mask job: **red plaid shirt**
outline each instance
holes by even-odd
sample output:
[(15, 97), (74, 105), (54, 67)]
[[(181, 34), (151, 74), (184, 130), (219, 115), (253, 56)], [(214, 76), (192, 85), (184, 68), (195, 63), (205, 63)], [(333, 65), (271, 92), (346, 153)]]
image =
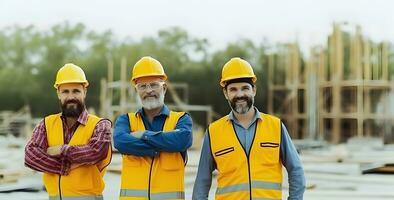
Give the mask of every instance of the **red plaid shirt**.
[(71, 164), (75, 163), (78, 164), (90, 165), (95, 164), (104, 159), (107, 155), (109, 145), (111, 145), (111, 122), (108, 120), (102, 120), (96, 125), (92, 136), (86, 145), (71, 146), (67, 145), (71, 139), (79, 124), (85, 125), (88, 118), (88, 114), (86, 110), (84, 110), (79, 117), (73, 126), (68, 126), (64, 117), (61, 117), (63, 123), (64, 143), (65, 144), (62, 148), (62, 153), (60, 157), (52, 157), (47, 154), (48, 143), (45, 125), (43, 119), (35, 128), (31, 139), (27, 144), (25, 148), (25, 165), (34, 170), (62, 175), (66, 175), (69, 173)]

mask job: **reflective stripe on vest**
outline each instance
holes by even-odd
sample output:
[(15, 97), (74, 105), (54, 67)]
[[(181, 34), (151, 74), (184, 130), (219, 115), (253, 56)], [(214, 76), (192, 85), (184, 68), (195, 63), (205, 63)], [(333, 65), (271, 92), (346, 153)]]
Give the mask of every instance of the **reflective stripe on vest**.
[[(185, 195), (183, 191), (178, 191), (180, 192), (165, 192), (155, 193), (151, 193), (150, 198), (152, 200), (156, 200), (175, 199), (184, 199), (185, 197)], [(146, 190), (131, 190), (121, 189), (120, 196), (123, 197), (133, 197), (135, 198), (144, 197), (148, 198), (148, 191)]]
[[(185, 163), (180, 152), (160, 152), (159, 156), (152, 157), (144, 156), (122, 155), (121, 187), (120, 196), (120, 200), (143, 199), (159, 200), (164, 199), (184, 199), (184, 169)], [(186, 113), (182, 112), (175, 112), (171, 111), (164, 124), (163, 131), (165, 132), (174, 130), (178, 121)], [(137, 113), (128, 113), (131, 132), (146, 130), (141, 116)]]
[[(63, 200), (70, 198), (76, 199), (77, 198), (85, 199), (85, 197), (89, 199), (96, 198), (100, 198), (105, 185), (103, 178), (105, 171), (105, 167), (110, 163), (111, 157), (111, 144), (108, 149), (107, 157), (96, 165), (84, 165), (69, 171), (68, 175), (64, 176), (60, 176), (56, 174), (48, 173), (44, 173), (43, 179), (47, 192), (51, 198), (57, 198), (57, 196), (61, 196)], [(64, 140), (63, 125), (60, 112), (59, 114), (52, 115), (45, 117), (45, 125), (47, 136), (48, 144), (49, 146), (64, 145)], [(88, 143), (94, 131), (94, 128), (101, 119), (96, 116), (88, 114), (86, 125), (80, 124), (74, 133), (69, 143), (70, 146), (79, 145), (84, 145)]]
[(236, 133), (233, 122), (226, 116), (214, 122), (208, 127), (208, 131), (210, 142), (211, 152), (216, 164), (218, 172), (218, 187), (215, 198), (218, 200), (225, 199), (242, 199), (246, 198), (259, 199), (281, 199), (282, 169), (282, 164), (280, 158), (281, 126), (280, 120), (276, 117), (261, 113), (261, 119), (256, 120), (256, 127), (254, 137), (249, 152), (242, 146)]
[[(217, 189), (216, 194), (221, 194), (233, 192), (242, 191), (249, 191), (249, 183), (243, 183), (245, 184), (240, 184), (228, 186), (220, 188)], [(251, 184), (252, 188), (259, 189), (267, 189), (280, 190), (280, 192), (282, 188), (281, 184), (268, 182), (256, 181), (252, 181)]]
[(60, 196), (51, 196), (50, 195), (49, 200), (103, 200), (103, 196), (99, 195), (100, 196), (74, 196), (76, 197), (68, 196), (67, 197), (63, 196), (60, 198)]

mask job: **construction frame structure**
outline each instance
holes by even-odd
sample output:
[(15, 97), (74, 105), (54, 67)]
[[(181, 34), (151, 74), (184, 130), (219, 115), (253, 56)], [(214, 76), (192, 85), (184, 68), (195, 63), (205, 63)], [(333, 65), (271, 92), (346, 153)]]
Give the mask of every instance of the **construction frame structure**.
[(308, 59), (304, 59), (297, 44), (288, 44), (280, 45), (276, 51), (268, 56), (268, 112), (281, 117), (288, 128), (293, 138), (302, 139), (308, 138), (325, 140), (334, 143), (344, 142), (351, 137), (384, 137), (386, 142), (392, 142), (394, 138), (394, 113), (393, 109), (394, 77), (394, 54), (387, 42), (375, 43), (362, 35), (360, 27), (356, 26), (353, 34), (348, 31), (342, 31), (342, 28), (349, 28), (346, 24), (333, 23), (333, 31), (328, 38), (327, 46), (312, 47)]

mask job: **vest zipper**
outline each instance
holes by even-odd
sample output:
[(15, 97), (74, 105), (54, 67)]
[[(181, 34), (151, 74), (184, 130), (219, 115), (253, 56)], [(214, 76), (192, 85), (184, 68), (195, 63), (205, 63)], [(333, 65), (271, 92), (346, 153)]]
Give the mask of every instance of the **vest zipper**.
[(148, 189), (148, 200), (152, 199), (151, 198), (150, 189), (151, 185), (150, 187), (151, 183), (151, 178), (153, 165), (154, 161), (154, 157), (152, 157), (152, 158), (149, 174)]
[(235, 135), (238, 140), (239, 144), (243, 149), (246, 157), (247, 159), (248, 170), (249, 188), (250, 196), (250, 200), (252, 200), (252, 190), (251, 181), (250, 164), (250, 157), (252, 146), (253, 148), (254, 140), (256, 135), (258, 123), (256, 120), (256, 122), (254, 134), (249, 151), (247, 152), (245, 148), (242, 144), (239, 138), (238, 137), (234, 124), (234, 122), (232, 122), (232, 124), (233, 130)]
[(62, 200), (61, 187), (61, 175), (59, 175), (59, 182), (58, 186), (59, 190), (59, 194), (60, 200)]
[(249, 155), (247, 156), (248, 166), (248, 171), (249, 185), (250, 196), (250, 200), (252, 200), (252, 190), (251, 181), (250, 166), (249, 159)]

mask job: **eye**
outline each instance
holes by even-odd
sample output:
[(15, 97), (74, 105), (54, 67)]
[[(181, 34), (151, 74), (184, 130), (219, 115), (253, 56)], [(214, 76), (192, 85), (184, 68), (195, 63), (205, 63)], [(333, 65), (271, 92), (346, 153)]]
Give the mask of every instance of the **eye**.
[(153, 82), (155, 83), (151, 83), (150, 86), (152, 89), (158, 89), (160, 85), (158, 82)]
[(76, 89), (72, 91), (74, 92), (72, 93), (81, 93), (81, 90)]
[(147, 86), (146, 84), (139, 84), (138, 86), (137, 84), (137, 89), (140, 90), (145, 90)]
[(233, 87), (229, 88), (230, 93), (231, 92), (233, 92), (237, 91), (237, 89)]
[(242, 87), (242, 90), (245, 91), (249, 91), (250, 89), (250, 87)]

